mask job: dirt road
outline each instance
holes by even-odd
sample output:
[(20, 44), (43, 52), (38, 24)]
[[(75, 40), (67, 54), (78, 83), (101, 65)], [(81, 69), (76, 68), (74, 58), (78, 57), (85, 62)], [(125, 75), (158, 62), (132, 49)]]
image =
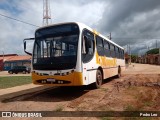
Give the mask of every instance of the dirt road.
[(147, 64), (139, 64), (132, 63), (132, 64), (128, 66), (130, 67), (126, 67), (126, 71), (122, 74), (160, 74), (160, 66)]
[[(64, 87), (52, 88), (42, 91), (35, 92), (19, 96), (16, 96), (12, 98), (1, 100), (0, 105), (0, 111), (28, 111), (125, 111), (132, 111), (136, 110), (137, 111), (144, 110), (153, 111), (160, 110), (160, 103), (159, 105), (160, 97), (160, 66), (135, 64), (131, 64), (126, 70), (123, 74), (121, 78), (115, 78), (105, 79), (104, 83), (100, 89), (93, 89), (87, 86), (85, 87)], [(104, 119), (102, 118), (88, 118), (91, 119)], [(75, 118), (79, 120), (82, 118)], [(116, 120), (118, 118), (111, 118)], [(58, 119), (64, 119), (63, 117)], [(49, 119), (48, 117), (44, 120)], [(87, 117), (83, 119), (88, 119)], [(123, 119), (122, 117), (118, 119)], [(66, 118), (69, 119), (71, 118)]]

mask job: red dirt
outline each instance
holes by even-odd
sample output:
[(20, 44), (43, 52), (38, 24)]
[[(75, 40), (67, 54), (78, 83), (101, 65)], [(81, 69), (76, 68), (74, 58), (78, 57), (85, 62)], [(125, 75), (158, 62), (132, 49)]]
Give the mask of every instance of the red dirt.
[[(15, 94), (15, 97), (3, 100), (1, 100), (0, 106), (0, 111), (23, 111), (27, 110), (32, 111), (125, 111), (138, 111), (142, 110), (149, 111), (156, 111), (160, 110), (160, 103), (159, 105), (160, 97), (160, 72), (159, 66), (144, 65), (138, 64), (134, 64), (134, 66), (129, 66), (123, 74), (121, 78), (111, 78), (104, 81), (104, 83), (100, 89), (93, 89), (89, 87), (65, 87), (52, 88), (43, 92), (39, 92), (32, 94), (17, 96)], [(91, 119), (103, 119), (101, 118), (88, 118)], [(88, 119), (86, 116), (82, 119)], [(75, 118), (79, 120), (82, 118)], [(71, 117), (66, 119), (72, 119)], [(49, 119), (48, 117), (44, 120)], [(63, 118), (57, 118), (60, 119), (65, 119)], [(111, 118), (116, 120), (116, 118)], [(124, 118), (117, 118), (120, 119)], [(143, 65), (143, 70), (142, 68)]]

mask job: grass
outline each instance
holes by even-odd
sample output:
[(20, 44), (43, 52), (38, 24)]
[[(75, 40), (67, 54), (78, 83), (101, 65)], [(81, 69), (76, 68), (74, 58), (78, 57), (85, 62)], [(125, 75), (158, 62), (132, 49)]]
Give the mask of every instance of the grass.
[(126, 117), (122, 120), (152, 120), (152, 118), (146, 117)]
[(3, 89), (13, 87), (22, 85), (32, 83), (31, 76), (11, 76), (13, 77), (9, 76), (11, 77), (0, 77), (0, 89)]
[(131, 86), (126, 89), (128, 90), (132, 90), (130, 91), (134, 90), (134, 91), (138, 88), (134, 86)]
[(101, 120), (114, 120), (112, 118), (106, 117), (102, 117)]
[(108, 90), (108, 88), (100, 88), (102, 91), (107, 92)]
[(134, 110), (133, 106), (131, 105), (127, 105), (124, 110), (126, 111), (130, 111)]
[(156, 118), (152, 117), (103, 117), (98, 120), (118, 120), (116, 119), (121, 120), (156, 120)]
[(151, 101), (144, 101), (144, 106), (149, 107), (153, 106), (155, 104)]
[(53, 111), (61, 112), (63, 110), (63, 106), (59, 106)]

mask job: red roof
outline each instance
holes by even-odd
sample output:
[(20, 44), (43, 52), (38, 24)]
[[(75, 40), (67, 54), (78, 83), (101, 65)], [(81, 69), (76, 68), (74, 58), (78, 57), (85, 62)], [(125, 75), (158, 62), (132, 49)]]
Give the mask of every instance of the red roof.
[[(13, 61), (26, 60), (31, 60), (31, 56), (27, 55), (22, 55), (24, 56), (4, 56), (4, 61)], [(0, 57), (0, 61), (2, 59), (3, 61), (3, 57)]]
[(5, 57), (10, 56), (19, 56), (16, 54), (3, 54), (5, 55), (0, 55), (0, 57), (7, 56)]

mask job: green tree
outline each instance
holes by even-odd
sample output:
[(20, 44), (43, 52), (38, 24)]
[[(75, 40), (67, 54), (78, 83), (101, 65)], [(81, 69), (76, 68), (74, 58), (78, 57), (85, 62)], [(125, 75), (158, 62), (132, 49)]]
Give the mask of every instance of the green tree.
[(131, 55), (131, 60), (132, 62), (136, 62), (136, 58), (139, 56), (136, 55)]
[(158, 54), (159, 53), (159, 49), (157, 48), (153, 48), (155, 49), (152, 49), (146, 52), (148, 54)]

